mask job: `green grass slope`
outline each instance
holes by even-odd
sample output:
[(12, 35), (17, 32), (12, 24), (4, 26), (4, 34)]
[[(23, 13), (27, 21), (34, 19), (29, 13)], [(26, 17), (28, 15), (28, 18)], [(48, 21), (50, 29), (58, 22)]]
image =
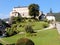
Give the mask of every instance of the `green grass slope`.
[(41, 31), (37, 33), (36, 32), (37, 36), (27, 36), (24, 34), (18, 34), (11, 37), (3, 38), (1, 39), (4, 40), (5, 42), (12, 43), (16, 43), (16, 42), (18, 39), (23, 37), (31, 39), (35, 44), (36, 45), (60, 45), (60, 36), (57, 31), (56, 29), (49, 29), (51, 30)]

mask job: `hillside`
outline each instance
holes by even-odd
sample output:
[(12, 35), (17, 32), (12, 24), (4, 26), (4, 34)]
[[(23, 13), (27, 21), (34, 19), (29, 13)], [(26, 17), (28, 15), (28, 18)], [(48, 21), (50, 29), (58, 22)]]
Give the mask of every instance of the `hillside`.
[(54, 13), (55, 18), (56, 16), (56, 21), (59, 21), (60, 23), (60, 13)]

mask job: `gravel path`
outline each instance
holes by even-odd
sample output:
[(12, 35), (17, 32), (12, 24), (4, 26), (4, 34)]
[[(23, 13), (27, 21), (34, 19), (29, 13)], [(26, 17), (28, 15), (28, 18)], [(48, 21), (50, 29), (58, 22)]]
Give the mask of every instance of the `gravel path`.
[[(36, 30), (35, 32), (45, 31), (46, 30), (51, 29), (55, 27), (55, 24), (49, 24), (49, 27), (45, 28), (41, 30)], [(26, 32), (21, 32), (18, 34), (24, 34)]]
[(6, 44), (10, 44), (6, 41), (2, 40), (2, 38), (0, 38), (0, 42), (2, 42), (6, 45)]
[(43, 31), (54, 28), (56, 26), (53, 24), (49, 24), (49, 27), (46, 28), (41, 30), (35, 30), (38, 32)]
[(56, 24), (56, 28), (57, 28), (59, 35), (60, 33), (60, 23), (58, 22)]

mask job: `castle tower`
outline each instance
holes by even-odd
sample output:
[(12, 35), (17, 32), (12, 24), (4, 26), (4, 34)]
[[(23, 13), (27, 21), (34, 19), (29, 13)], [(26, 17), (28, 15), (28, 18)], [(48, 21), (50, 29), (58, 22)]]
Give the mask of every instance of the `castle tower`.
[(52, 15), (53, 11), (52, 13), (52, 8), (50, 8), (50, 12)]

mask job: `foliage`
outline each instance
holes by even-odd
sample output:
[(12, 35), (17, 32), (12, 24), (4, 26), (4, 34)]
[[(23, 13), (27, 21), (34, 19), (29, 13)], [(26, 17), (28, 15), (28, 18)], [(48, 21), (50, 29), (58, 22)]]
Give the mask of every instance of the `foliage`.
[(49, 25), (49, 24), (45, 22), (44, 24), (43, 22), (43, 28), (47, 28)]
[(60, 12), (58, 13), (53, 13), (55, 17), (56, 21), (60, 22)]
[(3, 45), (1, 42), (0, 45)]
[(25, 33), (25, 36), (28, 37), (37, 36), (37, 32), (33, 32), (35, 33)]
[(45, 17), (44, 22), (48, 22), (48, 21)]
[(31, 40), (26, 38), (22, 38), (18, 40), (16, 44), (17, 45), (34, 45), (34, 42)]
[(25, 31), (28, 33), (33, 33), (34, 32), (31, 25), (26, 25), (25, 27)]
[(13, 32), (11, 29), (12, 28), (7, 28), (6, 30), (6, 34), (7, 36), (11, 36)]
[[(22, 30), (23, 32), (27, 30), (25, 30), (26, 25), (32, 25), (30, 26), (34, 29), (32, 30), (40, 30), (44, 28), (43, 25), (44, 27), (43, 23), (47, 23), (48, 22), (37, 21), (33, 19), (32, 18), (30, 22), (29, 19), (25, 22), (22, 22), (15, 24), (12, 25), (12, 28), (16, 27), (14, 28), (17, 28), (16, 32), (17, 30), (21, 32)], [(14, 25), (15, 25), (16, 26), (14, 26)]]
[[(36, 45), (53, 45), (51, 44), (56, 45), (60, 45), (60, 41), (59, 38), (60, 40), (60, 35), (58, 33), (56, 29), (48, 29), (48, 30), (37, 32), (37, 36), (31, 36), (27, 37), (27, 38), (32, 40), (35, 44)], [(25, 34), (18, 34), (10, 37), (4, 38), (1, 39), (4, 40), (6, 43), (7, 41), (12, 44), (16, 42), (17, 40), (21, 38), (26, 37)]]
[(20, 32), (18, 31), (16, 25), (14, 25), (10, 28), (6, 28), (6, 34), (7, 36), (11, 36), (16, 34)]
[(0, 25), (4, 25), (5, 27), (9, 27), (11, 26), (4, 21), (0, 19), (1, 23), (0, 21)]
[(18, 22), (21, 22), (22, 21), (22, 17), (12, 17), (11, 21), (12, 19), (12, 24), (14, 24)]
[(29, 14), (30, 16), (34, 16), (34, 18), (39, 15), (39, 5), (37, 4), (30, 4), (28, 10), (29, 8)]
[(9, 24), (3, 21), (2, 20), (2, 24), (7, 27), (11, 27)]
[(16, 45), (14, 44), (5, 44), (8, 45)]

